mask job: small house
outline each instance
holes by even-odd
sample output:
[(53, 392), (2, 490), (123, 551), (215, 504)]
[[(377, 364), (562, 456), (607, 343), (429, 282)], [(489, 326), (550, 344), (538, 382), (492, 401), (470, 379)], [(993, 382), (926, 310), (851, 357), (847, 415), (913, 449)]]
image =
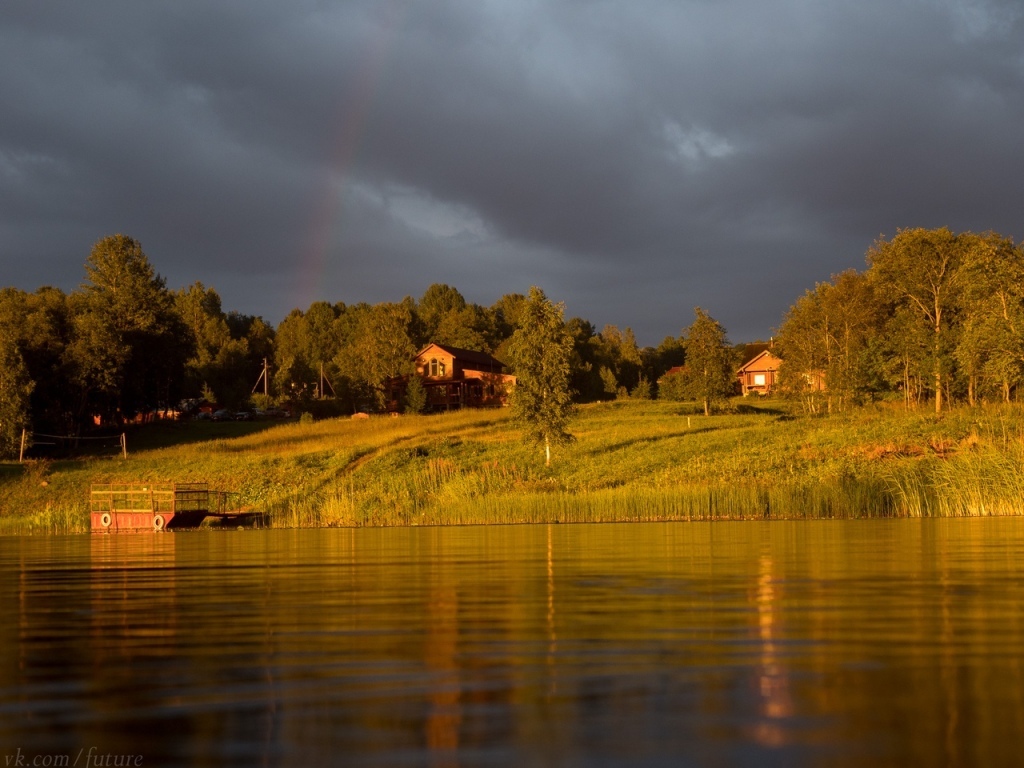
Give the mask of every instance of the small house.
[(752, 394), (767, 395), (773, 391), (777, 383), (778, 371), (782, 361), (773, 353), (770, 347), (759, 352), (741, 366), (737, 373), (741, 394), (745, 396)]

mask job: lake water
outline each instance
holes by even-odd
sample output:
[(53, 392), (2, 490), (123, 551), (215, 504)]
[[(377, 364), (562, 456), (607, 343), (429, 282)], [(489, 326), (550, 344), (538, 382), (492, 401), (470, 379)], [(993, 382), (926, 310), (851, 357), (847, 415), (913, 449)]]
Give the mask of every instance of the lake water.
[(279, 530), (0, 538), (0, 756), (9, 765), (257, 766), (687, 766), (992, 766), (1024, 763), (1024, 519), (750, 522), (336, 530)]

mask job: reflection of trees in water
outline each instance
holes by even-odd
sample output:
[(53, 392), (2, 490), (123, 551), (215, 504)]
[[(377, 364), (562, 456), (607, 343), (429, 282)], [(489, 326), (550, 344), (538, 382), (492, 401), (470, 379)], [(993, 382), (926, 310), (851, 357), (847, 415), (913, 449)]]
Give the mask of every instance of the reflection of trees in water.
[(459, 628), (458, 623), (458, 594), (451, 584), (440, 584), (431, 591), (428, 607), (424, 662), (430, 673), (429, 707), (424, 728), (427, 747), (431, 754), (431, 764), (442, 766), (457, 765), (455, 753), (459, 746), (459, 732), (461, 721), (459, 664), (457, 658)]
[(865, 764), (868, 755), (885, 764), (1005, 765), (1024, 718), (1022, 535), (1016, 520), (872, 521), (751, 525), (528, 526), (475, 531), (413, 530), (104, 536), (5, 543), (33, 553), (11, 578), (0, 608), (0, 677), (10, 717), (0, 718), (0, 738), (50, 750), (84, 744), (178, 762), (175, 756), (244, 754), (248, 764), (369, 756), (444, 766), (511, 756), (600, 762), (743, 747), (799, 761), (816, 749), (830, 750), (834, 765)]

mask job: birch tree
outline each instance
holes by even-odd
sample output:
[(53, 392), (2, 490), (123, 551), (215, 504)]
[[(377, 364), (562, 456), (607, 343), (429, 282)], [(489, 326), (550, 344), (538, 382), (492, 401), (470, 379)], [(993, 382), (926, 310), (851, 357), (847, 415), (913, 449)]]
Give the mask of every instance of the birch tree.
[(954, 328), (955, 312), (962, 291), (965, 236), (955, 235), (947, 228), (931, 230), (918, 228), (900, 230), (892, 240), (879, 239), (868, 252), (871, 278), (879, 292), (893, 301), (898, 311), (902, 308), (921, 330), (926, 330), (930, 338), (927, 363), (930, 370), (936, 413), (941, 412), (944, 400), (943, 392), (953, 371)]
[(523, 427), (528, 440), (544, 446), (546, 466), (550, 466), (552, 444), (561, 444), (573, 440), (567, 429), (573, 411), (571, 381), (571, 364), (574, 348), (574, 341), (563, 320), (564, 308), (562, 304), (552, 304), (540, 288), (532, 287), (518, 319), (517, 327), (509, 341), (508, 352), (517, 380), (510, 397), (513, 420)]
[(966, 377), (968, 402), (973, 406), (982, 394), (998, 392), (1001, 399), (1009, 401), (1011, 392), (1024, 381), (1024, 253), (1008, 239), (990, 232), (979, 235), (968, 235), (965, 249), (964, 286), (961, 296), (962, 329), (956, 342), (955, 356)]

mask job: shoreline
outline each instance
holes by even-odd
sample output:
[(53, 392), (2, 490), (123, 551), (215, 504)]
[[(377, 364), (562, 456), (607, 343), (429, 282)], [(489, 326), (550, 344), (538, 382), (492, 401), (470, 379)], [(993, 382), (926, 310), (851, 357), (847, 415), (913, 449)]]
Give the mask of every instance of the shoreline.
[(619, 401), (583, 406), (570, 427), (577, 441), (555, 453), (553, 466), (545, 468), (541, 451), (522, 442), (506, 411), (460, 411), (442, 415), (236, 426), (199, 434), (191, 423), (131, 435), (128, 459), (98, 457), (0, 466), (0, 535), (88, 532), (88, 489), (91, 482), (204, 482), (235, 494), (239, 504), (270, 514), (272, 527), (293, 528), (628, 522), (725, 521), (975, 516), (1014, 516), (1024, 513), (1024, 408), (1016, 404), (952, 410), (940, 417), (881, 404), (827, 417), (799, 415), (790, 402), (771, 400), (732, 402), (730, 411), (708, 417), (695, 414), (694, 405), (653, 401)]

